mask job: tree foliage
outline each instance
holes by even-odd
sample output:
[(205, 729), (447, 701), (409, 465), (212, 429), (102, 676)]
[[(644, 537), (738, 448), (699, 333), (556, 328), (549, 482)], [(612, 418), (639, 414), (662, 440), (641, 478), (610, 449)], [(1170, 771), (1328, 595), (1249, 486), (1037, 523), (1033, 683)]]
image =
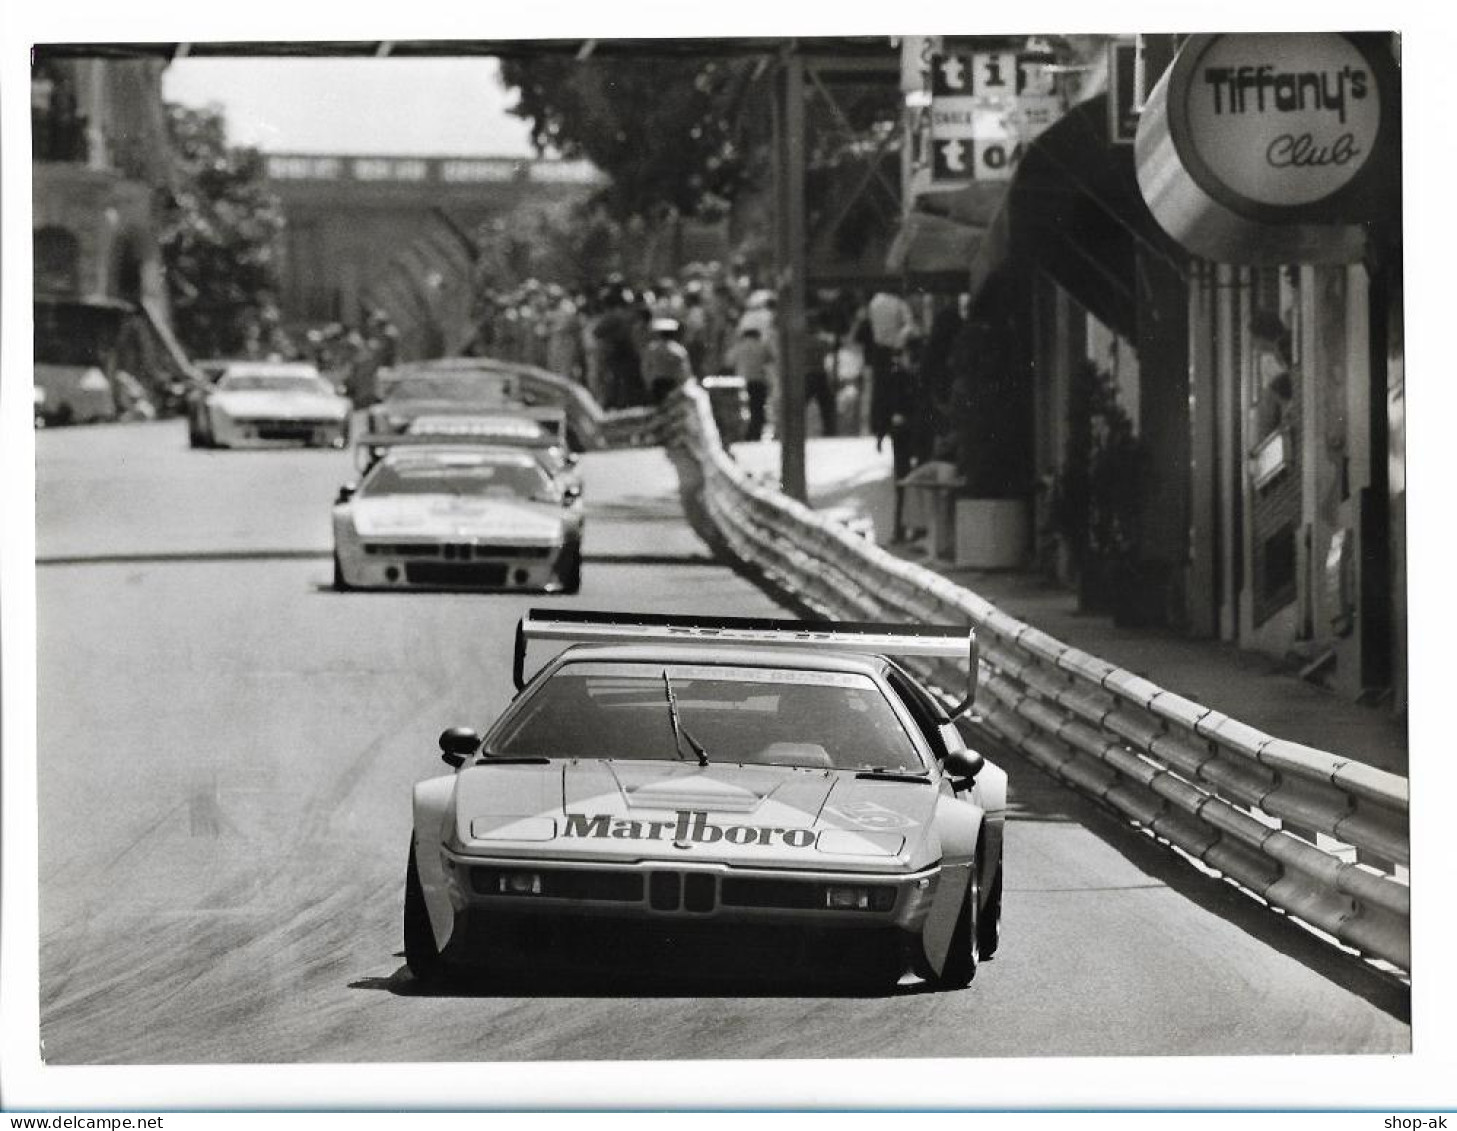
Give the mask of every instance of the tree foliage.
[(655, 218), (670, 210), (689, 217), (717, 219), (747, 183), (750, 151), (754, 146), (758, 115), (743, 113), (745, 103), (754, 94), (761, 68), (755, 59), (606, 58), (582, 60), (533, 57), (502, 61), (502, 82), (520, 92), (513, 113), (531, 123), (533, 140), (540, 151), (554, 151), (567, 159), (589, 159), (611, 179), (599, 200), (616, 219)]
[(162, 227), (161, 244), (177, 335), (193, 356), (226, 356), (241, 351), (252, 327), (272, 309), (278, 284), (278, 245), (284, 222), (280, 201), (267, 185), (263, 156), (255, 149), (228, 145), (224, 115), (217, 106), (198, 110), (170, 103), (166, 109), (174, 169), (174, 204)]

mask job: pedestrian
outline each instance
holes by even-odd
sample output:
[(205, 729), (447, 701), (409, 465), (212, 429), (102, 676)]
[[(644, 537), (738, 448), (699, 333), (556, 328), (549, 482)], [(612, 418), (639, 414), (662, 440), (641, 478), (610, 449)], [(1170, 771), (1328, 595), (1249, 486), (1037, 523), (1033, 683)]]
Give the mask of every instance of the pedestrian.
[(834, 391), (831, 387), (827, 371), (827, 359), (833, 346), (833, 339), (821, 331), (812, 318), (807, 317), (804, 325), (803, 364), (806, 403), (814, 402), (818, 408), (821, 424), (821, 436), (832, 437), (837, 435), (837, 408)]
[(912, 312), (906, 301), (895, 291), (887, 289), (874, 294), (867, 305), (866, 316), (868, 335), (867, 360), (872, 371), (872, 380), (879, 381), (882, 376), (890, 373), (895, 363), (895, 355), (905, 331), (915, 323)]
[(881, 451), (885, 440), (889, 439), (892, 445), (894, 494), (893, 541), (899, 544), (914, 536), (907, 529), (903, 481), (924, 457), (926, 408), (921, 395), (919, 376), (922, 358), (923, 341), (913, 327), (908, 327), (902, 336), (899, 349), (892, 352), (889, 371), (875, 376), (872, 401), (872, 425), (876, 438), (876, 451)]
[(767, 342), (760, 330), (751, 326), (740, 332), (738, 340), (729, 348), (727, 362), (735, 374), (744, 379), (748, 398), (749, 419), (745, 439), (756, 442), (762, 438), (766, 422), (766, 407), (769, 397), (773, 347), (771, 342)]
[(624, 408), (641, 403), (642, 379), (641, 364), (634, 334), (636, 315), (630, 304), (632, 297), (630, 291), (609, 287), (604, 295), (603, 310), (594, 331), (600, 346), (601, 365), (605, 374), (606, 395), (604, 403), (605, 408)]
[(643, 376), (655, 405), (662, 405), (669, 396), (694, 376), (687, 350), (678, 339), (681, 328), (677, 320), (670, 318), (655, 318), (650, 325), (652, 336), (642, 358)]

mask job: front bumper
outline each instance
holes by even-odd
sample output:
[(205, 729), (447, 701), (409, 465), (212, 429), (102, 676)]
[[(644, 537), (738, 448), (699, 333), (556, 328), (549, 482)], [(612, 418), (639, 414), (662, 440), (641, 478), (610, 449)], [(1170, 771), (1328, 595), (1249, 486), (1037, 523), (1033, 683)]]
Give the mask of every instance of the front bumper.
[(467, 540), (437, 541), (403, 541), (382, 537), (338, 542), (337, 549), (343, 580), (348, 586), (358, 588), (425, 590), (525, 590), (555, 592), (563, 588), (562, 574), (569, 555), (577, 550), (574, 542), (540, 545), (496, 545)]
[(470, 856), (442, 849), (442, 863), (451, 905), (458, 918), (565, 916), (647, 921), (663, 924), (702, 922), (787, 925), (838, 930), (893, 928), (918, 933), (930, 911), (939, 882), (940, 866), (902, 874), (845, 872), (811, 869), (740, 868), (718, 863), (683, 864), (668, 860), (605, 863), (537, 861)]
[(215, 413), (213, 419), (213, 438), (218, 445), (230, 447), (265, 447), (293, 444), (324, 447), (342, 447), (346, 441), (347, 424), (345, 419), (242, 418), (222, 417)]

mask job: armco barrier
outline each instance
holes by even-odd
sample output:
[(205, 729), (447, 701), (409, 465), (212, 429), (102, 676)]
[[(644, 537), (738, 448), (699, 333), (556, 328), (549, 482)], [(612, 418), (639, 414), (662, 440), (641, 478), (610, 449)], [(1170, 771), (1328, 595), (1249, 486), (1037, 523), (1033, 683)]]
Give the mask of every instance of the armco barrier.
[[(1324, 751), (1281, 740), (1054, 639), (932, 572), (894, 557), (746, 474), (722, 449), (704, 392), (690, 385), (664, 409), (666, 441), (687, 454), (698, 471), (702, 507), (727, 548), (824, 616), (879, 620), (969, 623), (978, 630), (982, 667), (978, 709), (983, 725), (1056, 777), (1118, 811), (1131, 822), (1267, 902), (1362, 954), (1410, 970), (1408, 788), (1406, 779)], [(953, 666), (922, 662), (920, 673), (947, 690), (962, 684)]]

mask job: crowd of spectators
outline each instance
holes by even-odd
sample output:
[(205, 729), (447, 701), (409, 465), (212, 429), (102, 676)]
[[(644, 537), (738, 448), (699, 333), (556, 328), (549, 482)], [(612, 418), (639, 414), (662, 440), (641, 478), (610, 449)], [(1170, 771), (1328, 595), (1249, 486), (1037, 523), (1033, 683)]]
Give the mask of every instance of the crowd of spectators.
[[(747, 271), (714, 263), (689, 265), (680, 275), (643, 284), (613, 274), (596, 285), (572, 289), (532, 279), (509, 291), (493, 290), (483, 295), (475, 333), (465, 352), (528, 363), (580, 381), (606, 409), (653, 404), (688, 376), (737, 375), (746, 382), (750, 419), (747, 438), (758, 439), (771, 431), (783, 372), (775, 294)], [(848, 290), (817, 292), (804, 327), (801, 365), (806, 395), (821, 436), (872, 429), (879, 435), (924, 431), (934, 413), (930, 397), (947, 393), (941, 380), (952, 335), (931, 325), (944, 306), (957, 310), (954, 297), (936, 302), (921, 296), (919, 309), (888, 289), (869, 298)], [(906, 402), (926, 402), (914, 411), (904, 411)]]

